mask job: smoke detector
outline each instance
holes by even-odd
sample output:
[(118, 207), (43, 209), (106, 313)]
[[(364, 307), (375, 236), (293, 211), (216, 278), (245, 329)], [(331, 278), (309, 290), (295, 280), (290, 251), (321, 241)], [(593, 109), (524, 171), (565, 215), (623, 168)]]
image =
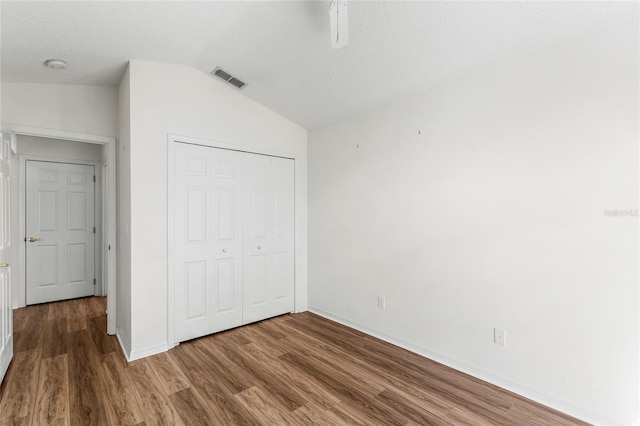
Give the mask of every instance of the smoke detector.
[(234, 86), (239, 89), (243, 89), (247, 84), (218, 67), (216, 67), (210, 74), (218, 77), (224, 80), (228, 83)]
[(59, 59), (49, 59), (44, 62), (45, 67), (46, 66), (54, 70), (59, 70), (66, 69), (68, 65), (66, 61)]

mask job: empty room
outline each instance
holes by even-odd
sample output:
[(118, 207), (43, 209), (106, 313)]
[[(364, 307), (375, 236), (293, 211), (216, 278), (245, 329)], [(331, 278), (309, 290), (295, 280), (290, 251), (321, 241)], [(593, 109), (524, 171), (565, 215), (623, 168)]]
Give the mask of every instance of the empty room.
[(640, 425), (640, 3), (633, 1), (0, 1), (0, 424), (31, 425)]

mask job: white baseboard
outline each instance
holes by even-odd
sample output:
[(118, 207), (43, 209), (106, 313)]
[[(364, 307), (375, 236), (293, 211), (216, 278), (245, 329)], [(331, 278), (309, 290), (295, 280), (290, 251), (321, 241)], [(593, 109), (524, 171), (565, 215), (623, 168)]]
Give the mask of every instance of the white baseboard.
[(491, 375), (477, 369), (411, 344), (332, 314), (315, 307), (309, 306), (309, 311), (318, 315), (369, 335), (422, 356), (484, 381), (500, 387), (551, 408), (567, 414), (576, 418), (595, 425), (612, 425), (621, 423), (596, 413), (560, 402), (538, 392), (508, 381), (502, 378)]
[(116, 329), (116, 336), (120, 345), (122, 351), (127, 361), (130, 361), (130, 349), (126, 343), (124, 342), (129, 340), (127, 339), (123, 339), (122, 334), (120, 329)]
[(124, 338), (122, 333), (119, 328), (116, 333), (119, 342), (124, 355), (127, 361), (130, 362), (160, 353), (168, 351), (171, 347), (166, 343), (149, 347), (139, 350), (132, 350), (125, 342), (130, 341)]
[(127, 360), (130, 362), (136, 360), (140, 359), (157, 354), (168, 351), (170, 348), (166, 342), (162, 344), (145, 348), (144, 349), (131, 351), (129, 356)]

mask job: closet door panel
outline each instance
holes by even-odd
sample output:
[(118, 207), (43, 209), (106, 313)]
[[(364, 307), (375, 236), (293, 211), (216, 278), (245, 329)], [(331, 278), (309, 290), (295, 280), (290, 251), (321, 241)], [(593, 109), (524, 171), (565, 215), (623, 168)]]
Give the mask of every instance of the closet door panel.
[(210, 333), (212, 312), (210, 300), (210, 291), (214, 266), (212, 252), (214, 246), (209, 219), (212, 210), (211, 199), (211, 182), (212, 160), (211, 151), (201, 147), (184, 144), (175, 144), (175, 211), (174, 230), (175, 254), (174, 299), (175, 333), (177, 341), (183, 341)]
[(215, 270), (211, 295), (212, 299), (213, 313), (212, 323), (210, 332), (220, 331), (242, 325), (242, 266), (243, 260), (242, 243), (242, 154), (235, 151), (207, 148), (213, 152), (214, 175), (213, 179), (214, 205), (214, 213), (212, 217), (213, 227)]
[(273, 157), (272, 161), (273, 191), (272, 219), (273, 223), (272, 245), (272, 288), (270, 304), (270, 316), (292, 312), (294, 308), (294, 183), (294, 160)]
[(272, 276), (272, 258), (273, 242), (271, 237), (273, 233), (272, 214), (273, 199), (271, 163), (271, 157), (258, 155), (244, 154), (244, 228), (244, 251), (245, 261), (243, 291), (243, 324), (245, 324), (270, 317), (270, 302), (272, 298), (273, 281)]

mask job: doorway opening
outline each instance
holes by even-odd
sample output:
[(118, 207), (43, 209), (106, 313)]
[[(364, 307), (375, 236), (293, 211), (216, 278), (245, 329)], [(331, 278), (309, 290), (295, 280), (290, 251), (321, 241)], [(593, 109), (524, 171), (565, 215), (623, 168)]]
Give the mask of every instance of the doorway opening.
[[(96, 247), (94, 260), (96, 265), (101, 265), (96, 270), (96, 290), (94, 294), (107, 296), (107, 334), (115, 334), (117, 325), (116, 268), (116, 183), (115, 179), (116, 139), (114, 138), (14, 125), (4, 125), (3, 131), (11, 134), (13, 147), (17, 154), (13, 159), (15, 166), (12, 170), (12, 193), (14, 210), (12, 228), (19, 230), (15, 237), (13, 258), (17, 260), (18, 266), (12, 280), (14, 308), (27, 306), (27, 245), (32, 243), (28, 241), (28, 237), (39, 238), (27, 234), (26, 201), (26, 167), (28, 161), (60, 163), (84, 163), (92, 166), (97, 176), (101, 177), (102, 183), (97, 178), (95, 198), (96, 216), (99, 220), (90, 228), (92, 233), (95, 225)], [(87, 156), (95, 155), (97, 151), (99, 156), (96, 161), (94, 156), (88, 161)], [(76, 196), (74, 200), (78, 202), (82, 197)], [(78, 251), (79, 246), (75, 245), (73, 250)], [(77, 226), (79, 218), (74, 218)], [(93, 276), (89, 277), (93, 285)], [(75, 268), (78, 274), (81, 269)]]

